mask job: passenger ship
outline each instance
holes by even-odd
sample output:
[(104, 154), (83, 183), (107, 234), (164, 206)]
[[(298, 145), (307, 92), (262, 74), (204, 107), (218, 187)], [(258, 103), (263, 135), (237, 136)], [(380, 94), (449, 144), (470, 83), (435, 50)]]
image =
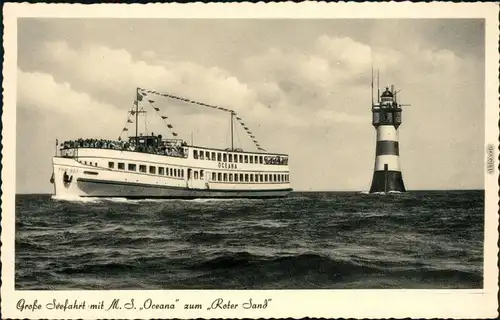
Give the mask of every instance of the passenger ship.
[[(116, 197), (134, 199), (167, 198), (189, 199), (198, 198), (270, 198), (287, 196), (292, 190), (289, 177), (288, 154), (267, 153), (260, 145), (242, 119), (232, 110), (154, 91), (137, 88), (134, 106), (129, 112), (127, 124), (135, 122), (135, 134), (126, 141), (120, 138), (116, 141), (100, 139), (81, 139), (60, 143), (56, 142), (56, 154), (53, 158), (53, 173), (51, 178), (54, 188), (54, 193), (57, 198), (95, 197)], [(186, 103), (220, 110), (229, 113), (231, 118), (231, 148), (219, 149), (189, 144), (182, 139), (178, 139), (172, 125), (166, 123), (167, 116), (162, 116), (151, 97), (155, 95), (180, 100)], [(148, 103), (162, 119), (172, 138), (165, 139), (160, 135), (138, 133), (138, 116), (146, 112)], [(233, 127), (235, 122), (239, 122), (252, 139), (258, 151), (254, 152), (233, 148)], [(129, 130), (125, 125), (121, 134)]]

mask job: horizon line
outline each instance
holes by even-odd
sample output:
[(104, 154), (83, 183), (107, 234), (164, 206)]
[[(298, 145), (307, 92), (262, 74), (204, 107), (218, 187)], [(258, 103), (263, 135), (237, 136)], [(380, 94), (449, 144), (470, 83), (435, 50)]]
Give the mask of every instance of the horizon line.
[[(338, 193), (343, 192), (347, 193), (348, 192), (355, 192), (359, 193), (364, 192), (369, 193), (369, 191), (367, 190), (294, 190), (290, 193), (311, 193), (332, 192), (336, 192)], [(416, 189), (408, 190), (405, 192), (400, 192), (403, 193), (415, 192), (436, 191), (483, 191), (486, 189), (484, 188), (474, 188), (466, 189), (468, 188), (464, 189)], [(17, 193), (16, 191), (15, 195), (53, 195), (53, 193), (40, 192), (24, 193)]]

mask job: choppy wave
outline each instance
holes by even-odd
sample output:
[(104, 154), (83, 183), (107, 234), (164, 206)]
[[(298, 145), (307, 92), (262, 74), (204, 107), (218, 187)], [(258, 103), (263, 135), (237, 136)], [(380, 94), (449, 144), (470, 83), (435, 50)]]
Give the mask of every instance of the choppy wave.
[(51, 195), (51, 199), (53, 200), (60, 201), (64, 201), (80, 203), (97, 203), (102, 201), (102, 199), (101, 198), (93, 197), (88, 197), (68, 196), (61, 196)]
[(365, 190), (358, 193), (358, 194), (363, 195), (389, 195), (406, 194), (403, 192), (398, 191), (378, 192), (374, 192), (370, 193), (370, 192)]
[(16, 200), (16, 289), (172, 289), (193, 288), (210, 289), (385, 288), (482, 288), (484, 197), (483, 191), (407, 192), (391, 197), (369, 196), (365, 193), (348, 192), (296, 193), (287, 198), (278, 200), (139, 200), (90, 198), (66, 200), (52, 198), (48, 195), (18, 196)]
[(396, 191), (389, 191), (387, 192), (371, 192), (373, 193), (367, 192), (363, 192), (360, 194), (380, 195), (384, 195), (382, 196), (388, 195), (392, 195), (405, 194), (404, 192)]
[[(369, 263), (346, 259), (337, 259), (312, 253), (272, 258), (254, 255), (244, 252), (238, 252), (208, 258), (200, 261), (187, 259), (180, 259), (172, 261), (166, 257), (146, 257), (113, 262), (101, 260), (78, 265), (55, 268), (54, 272), (58, 277), (65, 276), (90, 277), (96, 274), (104, 274), (108, 277), (115, 278), (143, 277), (148, 279), (152, 272), (163, 272), (173, 267), (183, 267), (194, 275), (193, 279), (177, 277), (175, 274), (169, 273), (172, 279), (161, 279), (168, 283), (169, 288), (188, 288), (204, 283), (206, 288), (233, 289), (253, 287), (257, 286), (264, 288), (281, 287), (295, 283), (301, 279), (308, 279), (302, 283), (304, 288), (332, 288), (349, 287), (347, 283), (356, 283), (355, 288), (362, 287), (359, 282), (366, 278), (373, 282), (383, 275), (387, 284), (373, 287), (396, 286), (400, 284), (408, 284), (409, 278), (416, 283), (412, 287), (422, 286), (427, 283), (435, 283), (436, 279), (446, 284), (442, 287), (463, 287), (480, 285), (483, 277), (477, 273), (450, 268), (436, 270), (427, 268), (416, 268), (412, 264), (402, 267), (398, 265)], [(212, 282), (213, 277), (231, 279), (230, 281)], [(387, 269), (392, 269), (388, 274)]]
[(393, 190), (386, 192), (389, 194), (403, 194), (404, 192)]

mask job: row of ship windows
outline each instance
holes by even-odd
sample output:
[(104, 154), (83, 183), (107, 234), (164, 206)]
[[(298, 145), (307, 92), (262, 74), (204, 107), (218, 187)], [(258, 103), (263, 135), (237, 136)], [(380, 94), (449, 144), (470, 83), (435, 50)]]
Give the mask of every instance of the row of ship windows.
[[(127, 163), (127, 170), (137, 172), (137, 167), (139, 168), (138, 172), (145, 173), (164, 175), (182, 178), (184, 177), (184, 169), (171, 168), (167, 167), (161, 167), (151, 166), (141, 165), (137, 166), (136, 164), (132, 163)], [(121, 162), (117, 162), (117, 170), (125, 170), (125, 163)], [(108, 168), (113, 169), (115, 168), (115, 162), (108, 162)]]
[(194, 159), (207, 160), (222, 162), (248, 163), (264, 164), (263, 156), (251, 155), (244, 155), (230, 154), (217, 152), (217, 153), (213, 152), (198, 150), (193, 150), (193, 155)]
[[(254, 174), (242, 173), (234, 173), (211, 172), (211, 181), (230, 182), (289, 182), (289, 174), (264, 174), (258, 173)], [(184, 169), (180, 169), (164, 167), (149, 166), (149, 171), (147, 165), (139, 165), (139, 172), (154, 174), (164, 175), (182, 178), (184, 177)], [(205, 175), (204, 170), (193, 170), (193, 179), (197, 180), (201, 180), (205, 179)], [(127, 163), (127, 171), (137, 171), (137, 165), (132, 163)], [(125, 163), (117, 162), (117, 170), (125, 170)], [(108, 162), (108, 168), (113, 169), (115, 168), (115, 162)]]
[[(289, 174), (263, 174), (259, 173), (255, 174), (249, 173), (251, 174), (233, 173), (220, 173), (212, 172), (211, 177), (211, 181), (236, 182), (289, 182)], [(195, 180), (196, 178), (196, 171), (195, 173)]]

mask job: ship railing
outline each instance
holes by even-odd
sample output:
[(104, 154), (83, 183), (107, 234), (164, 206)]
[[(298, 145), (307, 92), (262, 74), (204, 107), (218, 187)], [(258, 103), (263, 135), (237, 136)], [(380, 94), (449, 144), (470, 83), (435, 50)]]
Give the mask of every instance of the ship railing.
[(106, 149), (137, 152), (151, 154), (155, 154), (172, 157), (183, 158), (188, 158), (188, 148), (181, 146), (163, 146), (156, 148), (148, 147), (141, 145), (137, 146), (128, 142), (103, 140), (77, 140), (75, 141), (67, 141), (61, 144), (61, 156), (66, 157), (78, 157), (78, 149), (90, 148), (95, 149)]
[(278, 156), (267, 156), (265, 157), (264, 158), (264, 164), (271, 165), (288, 165), (288, 157)]

